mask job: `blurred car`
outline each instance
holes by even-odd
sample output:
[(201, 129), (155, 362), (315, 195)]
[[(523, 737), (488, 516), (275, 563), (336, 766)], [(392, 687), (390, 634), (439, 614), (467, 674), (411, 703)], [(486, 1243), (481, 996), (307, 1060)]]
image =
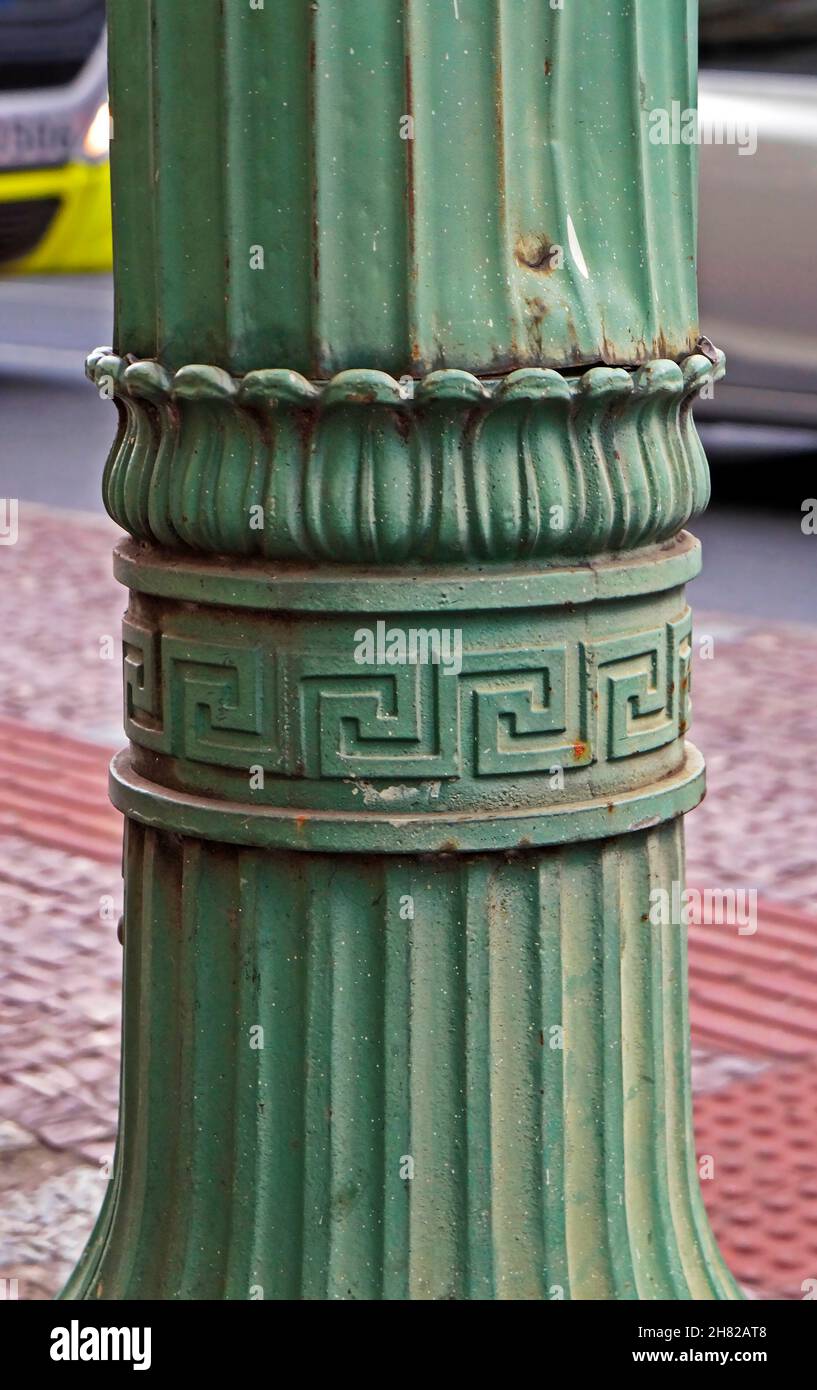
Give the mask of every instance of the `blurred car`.
[(0, 0), (0, 268), (4, 272), (98, 271), (111, 268), (110, 181), (108, 155), (109, 133), (104, 0)]
[[(697, 418), (764, 422), (797, 426), (817, 426), (817, 124), (817, 0), (701, 0), (701, 66), (699, 96), (701, 151), (699, 277), (702, 330), (727, 356), (727, 377), (696, 408)], [(753, 132), (742, 153), (739, 143), (706, 143), (706, 132)]]

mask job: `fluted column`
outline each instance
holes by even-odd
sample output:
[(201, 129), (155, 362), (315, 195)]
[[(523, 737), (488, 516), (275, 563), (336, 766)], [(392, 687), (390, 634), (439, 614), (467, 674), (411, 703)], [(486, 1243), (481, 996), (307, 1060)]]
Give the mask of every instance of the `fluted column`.
[(719, 353), (696, 351), (693, 150), (650, 143), (647, 110), (691, 97), (694, 6), (672, 0), (569, 0), (562, 11), (541, 0), (324, 0), (257, 7), (207, 0), (111, 1), (117, 295), (116, 347), (90, 354), (89, 377), (118, 404), (119, 428), (103, 478), (106, 507), (129, 534), (114, 563), (131, 596), (123, 630), (126, 750), (113, 761), (111, 796), (126, 816), (125, 1007), (120, 1132), (113, 1180), (95, 1233), (65, 1295), (80, 1298), (384, 1299), (729, 1298), (737, 1293), (710, 1236), (698, 1189), (691, 1122), (684, 927), (652, 923), (653, 890), (683, 882), (682, 819), (703, 795), (702, 759), (687, 741), (692, 635), (684, 588), (700, 560), (685, 524), (707, 504), (708, 474), (689, 406), (724, 369)]

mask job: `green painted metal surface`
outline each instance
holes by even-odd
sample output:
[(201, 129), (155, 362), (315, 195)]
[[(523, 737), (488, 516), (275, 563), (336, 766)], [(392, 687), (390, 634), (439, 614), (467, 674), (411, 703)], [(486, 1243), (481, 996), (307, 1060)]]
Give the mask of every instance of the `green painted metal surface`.
[[(124, 1038), (120, 1127), (113, 1179), (95, 1232), (65, 1298), (623, 1299), (739, 1297), (710, 1235), (698, 1188), (691, 1117), (684, 928), (651, 925), (651, 890), (683, 881), (682, 817), (704, 794), (701, 756), (686, 741), (693, 641), (684, 585), (699, 569), (699, 547), (683, 528), (707, 504), (707, 468), (689, 411), (695, 394), (724, 371), (720, 355), (695, 352), (693, 150), (649, 145), (642, 118), (655, 102), (690, 98), (695, 8), (679, 0), (570, 0), (563, 11), (526, 0), (225, 7), (206, 0), (111, 1), (118, 342), (88, 358), (89, 377), (116, 402), (120, 423), (103, 478), (106, 506), (131, 537), (116, 549), (116, 574), (132, 591), (123, 631), (126, 749), (113, 762), (110, 792), (126, 817)], [(543, 275), (543, 238), (565, 235), (569, 212), (582, 251)], [(246, 270), (250, 245), (265, 247), (264, 269)], [(413, 140), (400, 142), (399, 116), (414, 116)]]
[(320, 389), (290, 370), (256, 371), (236, 380), (214, 367), (187, 365), (171, 377), (160, 365), (99, 351), (88, 358), (88, 375), (99, 386), (109, 383), (122, 405), (121, 427), (105, 473), (103, 492), (111, 517), (136, 537), (166, 546), (283, 560), (407, 564), (429, 561), (512, 562), (529, 558), (584, 557), (672, 538), (709, 500), (708, 470), (690, 412), (693, 397), (723, 375), (723, 354), (649, 362), (632, 374), (620, 368), (595, 368), (570, 379), (551, 369), (528, 368), (487, 383), (464, 371), (436, 371), (410, 391), (385, 373), (348, 370)]
[[(124, 1120), (107, 1209), (71, 1291), (107, 1298), (429, 1299), (718, 1298), (733, 1292), (709, 1234), (698, 1191), (687, 1083), (688, 1051), (683, 937), (674, 927), (632, 931), (651, 883), (682, 874), (680, 825), (672, 820), (661, 828), (545, 854), (440, 857), (277, 854), (175, 837), (132, 824), (128, 834)], [(251, 1026), (264, 1026), (264, 1048), (249, 1047)], [(412, 898), (413, 920), (401, 909)]]
[[(109, 0), (115, 129), (113, 160), (117, 349), (176, 368), (198, 360), (238, 373), (280, 365), (323, 380), (350, 366), (421, 375), (444, 366), (484, 374), (526, 365), (631, 364), (692, 351), (698, 335), (695, 269), (695, 149), (650, 140), (650, 112), (695, 106), (697, 0), (567, 0), (560, 10), (544, 0), (268, 0), (265, 9), (211, 0)], [(252, 269), (254, 247), (264, 251), (264, 270)], [(554, 247), (564, 252), (562, 267), (554, 270)]]

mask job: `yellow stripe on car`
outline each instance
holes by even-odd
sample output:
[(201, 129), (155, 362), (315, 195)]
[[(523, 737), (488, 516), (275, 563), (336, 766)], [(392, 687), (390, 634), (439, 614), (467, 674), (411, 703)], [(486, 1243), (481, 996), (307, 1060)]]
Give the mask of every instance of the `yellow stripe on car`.
[(60, 167), (19, 171), (9, 170), (0, 172), (0, 203), (47, 199), (58, 199), (59, 208), (38, 245), (23, 258), (1, 265), (0, 273), (30, 273), (102, 271), (111, 269), (112, 259), (109, 162), (98, 163), (71, 162)]

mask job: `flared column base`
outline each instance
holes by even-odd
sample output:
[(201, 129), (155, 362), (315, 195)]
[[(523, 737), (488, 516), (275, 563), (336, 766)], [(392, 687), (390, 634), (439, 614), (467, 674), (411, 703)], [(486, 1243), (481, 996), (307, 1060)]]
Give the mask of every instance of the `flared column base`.
[(650, 922), (651, 888), (683, 879), (682, 823), (673, 819), (652, 829), (564, 847), (452, 856), (336, 854), (240, 847), (128, 823), (124, 1049), (120, 1133), (113, 1177), (97, 1229), (63, 1297), (74, 1299), (720, 1299), (740, 1296), (713, 1242), (698, 1189), (690, 1104), (685, 928)]

